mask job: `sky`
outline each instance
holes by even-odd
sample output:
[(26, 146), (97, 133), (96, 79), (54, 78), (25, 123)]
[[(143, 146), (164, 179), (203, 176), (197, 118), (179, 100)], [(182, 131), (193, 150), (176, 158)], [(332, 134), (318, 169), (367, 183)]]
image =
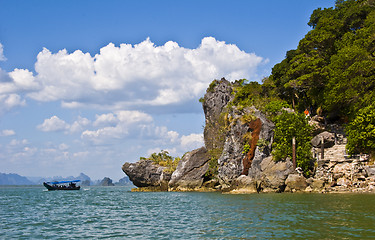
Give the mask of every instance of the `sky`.
[(125, 176), (120, 167), (126, 162), (134, 162), (155, 152), (166, 150), (175, 158), (203, 145), (204, 114), (199, 100), (212, 80), (224, 77), (228, 80), (245, 79), (258, 82), (270, 75), (273, 66), (283, 60), (287, 51), (296, 48), (300, 39), (311, 29), (307, 24), (314, 9), (334, 7), (334, 0), (270, 0), (266, 1), (244, 0), (228, 1), (218, 0), (160, 1), (142, 0), (102, 0), (0, 0), (0, 172), (32, 177), (75, 176), (84, 173), (94, 180), (109, 177), (116, 181)]

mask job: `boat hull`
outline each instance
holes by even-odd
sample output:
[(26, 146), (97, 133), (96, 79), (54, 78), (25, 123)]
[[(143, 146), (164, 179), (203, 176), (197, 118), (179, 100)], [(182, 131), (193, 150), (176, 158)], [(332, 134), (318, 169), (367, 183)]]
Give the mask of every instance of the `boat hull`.
[(65, 185), (60, 186), (56, 186), (50, 185), (44, 182), (43, 185), (49, 190), (47, 191), (63, 190), (80, 190), (80, 186), (74, 186), (76, 187), (68, 186), (63, 186)]

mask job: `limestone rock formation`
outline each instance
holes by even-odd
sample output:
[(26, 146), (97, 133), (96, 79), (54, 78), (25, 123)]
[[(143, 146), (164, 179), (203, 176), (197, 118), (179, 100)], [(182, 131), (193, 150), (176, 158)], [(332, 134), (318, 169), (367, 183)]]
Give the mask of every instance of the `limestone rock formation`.
[(185, 154), (178, 164), (176, 169), (173, 173), (169, 182), (169, 186), (170, 190), (178, 190), (182, 191), (191, 190), (197, 189), (201, 187), (204, 179), (204, 176), (208, 169), (209, 160), (209, 156), (205, 147), (200, 148)]
[(130, 163), (126, 162), (122, 167), (122, 169), (126, 175), (128, 175), (130, 180), (132, 181), (135, 186), (140, 187), (150, 187), (155, 188), (154, 190), (168, 190), (168, 183), (171, 177), (171, 174), (164, 171), (167, 168), (155, 164), (150, 160), (141, 160), (135, 163)]
[(114, 186), (114, 185), (112, 181), (113, 180), (107, 177), (106, 177), (104, 178), (103, 178), (99, 184), (101, 186)]
[[(257, 175), (260, 170), (259, 164), (263, 161), (264, 158), (269, 156), (273, 139), (273, 134), (274, 124), (270, 121), (258, 110), (254, 107), (249, 107), (245, 108), (240, 111), (236, 108), (232, 107), (231, 112), (228, 113), (229, 118), (232, 118), (230, 128), (227, 134), (223, 149), (223, 152), (218, 161), (219, 167), (219, 172), (218, 176), (224, 184), (230, 185), (232, 181), (239, 177), (241, 175), (246, 175), (253, 176)], [(250, 149), (247, 154), (243, 152), (246, 134), (251, 134)], [(244, 116), (252, 115), (253, 120), (249, 122), (245, 122), (242, 120)], [(258, 141), (261, 141), (262, 145), (258, 146)]]

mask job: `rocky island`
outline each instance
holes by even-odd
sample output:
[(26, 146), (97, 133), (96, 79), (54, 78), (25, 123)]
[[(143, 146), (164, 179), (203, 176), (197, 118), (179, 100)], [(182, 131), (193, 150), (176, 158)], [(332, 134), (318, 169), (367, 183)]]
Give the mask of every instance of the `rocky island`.
[[(290, 157), (276, 162), (272, 154), (272, 148), (275, 131), (275, 124), (263, 113), (253, 106), (241, 108), (232, 104), (235, 98), (234, 92), (239, 83), (231, 83), (224, 79), (219, 81), (215, 80), (212, 85), (207, 91), (202, 102), (206, 121), (204, 132), (204, 138), (205, 146), (187, 153), (182, 158), (173, 172), (164, 171), (168, 168), (156, 164), (151, 160), (144, 159), (134, 163), (125, 163), (122, 168), (134, 185), (144, 190), (163, 191), (219, 191), (237, 193), (275, 192), (293, 192), (297, 191), (318, 192), (375, 192), (375, 165), (371, 165), (368, 155), (358, 156), (351, 156), (346, 153), (345, 147), (347, 141), (342, 129), (336, 124), (324, 124), (324, 119), (316, 115), (308, 121), (309, 125), (314, 127), (315, 136), (311, 140), (311, 151), (312, 157), (309, 172), (307, 176), (301, 168), (295, 168)], [(290, 109), (283, 109), (291, 114), (296, 114)], [(245, 146), (250, 146), (249, 151), (244, 151)], [(323, 148), (320, 142), (323, 138)], [(324, 155), (321, 159), (323, 150)]]
[(375, 151), (375, 46), (374, 42), (375, 26), (375, 9), (373, 1), (336, 1), (336, 8), (316, 9), (311, 16), (308, 25), (313, 28), (299, 43), (297, 49), (288, 51), (284, 60), (273, 67), (271, 75), (263, 79), (261, 84), (243, 79), (230, 82), (225, 79), (215, 80), (208, 87), (204, 97), (200, 99), (205, 116), (204, 139), (204, 146), (187, 153), (181, 158), (174, 159), (165, 152), (141, 159), (135, 163), (125, 163), (121, 168), (139, 190), (168, 191), (216, 191), (236, 193), (279, 192), (375, 192), (375, 167), (374, 163)]

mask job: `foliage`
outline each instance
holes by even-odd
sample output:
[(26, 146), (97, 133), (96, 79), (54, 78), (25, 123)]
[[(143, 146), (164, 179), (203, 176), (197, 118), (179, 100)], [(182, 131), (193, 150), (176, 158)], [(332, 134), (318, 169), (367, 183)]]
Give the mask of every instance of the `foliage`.
[(253, 121), (258, 118), (252, 114), (254, 113), (249, 112), (251, 113), (245, 113), (245, 114), (241, 116), (240, 120), (242, 124), (251, 124), (249, 123)]
[(265, 105), (264, 109), (265, 113), (273, 119), (277, 114), (281, 112), (282, 108), (289, 108), (290, 106), (286, 101), (280, 100), (274, 100)]
[(211, 179), (215, 177), (216, 175), (217, 177), (218, 171), (218, 159), (214, 158), (216, 157), (211, 157), (209, 161), (209, 167), (206, 173), (205, 172), (205, 176), (210, 178)]
[(213, 80), (210, 84), (207, 90), (207, 92), (213, 92), (215, 87), (217, 86), (218, 82), (218, 80)]
[(153, 153), (147, 158), (141, 157), (140, 160), (150, 160), (154, 162), (156, 164), (164, 167), (168, 167), (163, 171), (171, 173), (175, 171), (179, 161), (180, 161), (180, 158), (178, 157), (174, 158), (171, 156), (170, 156), (168, 151), (163, 150), (159, 153)]
[(336, 2), (335, 8), (321, 9), (315, 9), (308, 24), (313, 29), (300, 41), (296, 50), (288, 51), (284, 60), (273, 67), (272, 74), (269, 78), (275, 89), (277, 95), (300, 111), (308, 107), (315, 109), (319, 107), (332, 118), (336, 117), (352, 119), (358, 110), (372, 103), (375, 99), (374, 89), (375, 85), (375, 43), (374, 39), (375, 31), (375, 5), (373, 0), (341, 0)]
[(244, 85), (238, 89), (236, 93), (233, 101), (232, 104), (238, 106), (249, 106), (253, 105), (256, 100), (260, 98), (262, 92), (262, 88), (260, 84), (257, 82), (248, 82), (250, 83)]
[(260, 151), (263, 151), (265, 148), (266, 147), (270, 144), (269, 143), (267, 140), (260, 138), (259, 140), (258, 138), (257, 145), (258, 146)]
[(360, 110), (354, 120), (347, 126), (346, 131), (348, 135), (348, 140), (347, 147), (349, 154), (364, 153), (369, 153), (373, 154), (375, 151), (375, 105), (373, 104)]
[(246, 143), (243, 148), (243, 149), (242, 153), (245, 154), (246, 154), (251, 150), (251, 146), (247, 143)]
[(308, 173), (310, 162), (312, 158), (311, 153), (311, 142), (310, 142), (312, 138), (311, 134), (312, 128), (308, 124), (307, 120), (303, 114), (289, 113), (285, 111), (277, 117), (276, 116), (275, 131), (273, 147), (273, 155), (276, 161), (282, 160), (288, 157), (292, 160), (292, 138), (295, 137), (296, 139), (296, 161), (297, 167), (301, 167), (304, 171), (306, 175)]

